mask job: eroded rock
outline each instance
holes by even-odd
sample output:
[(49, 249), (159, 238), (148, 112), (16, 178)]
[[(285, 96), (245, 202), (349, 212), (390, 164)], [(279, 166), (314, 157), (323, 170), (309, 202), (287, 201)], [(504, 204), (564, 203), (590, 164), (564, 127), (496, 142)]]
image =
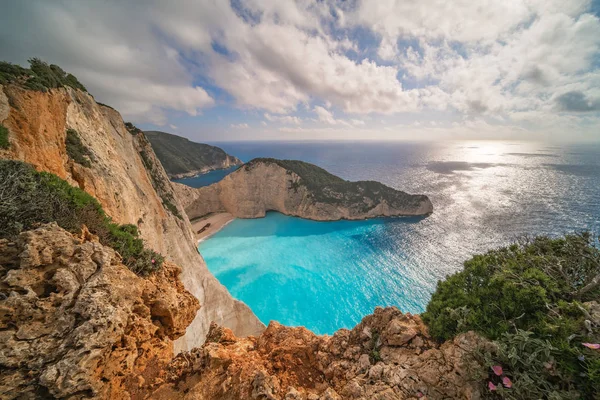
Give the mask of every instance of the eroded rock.
[(472, 357), (472, 351), (484, 342), (481, 338), (472, 333), (460, 335), (453, 340), (440, 345), (431, 340), (420, 317), (402, 313), (395, 308), (378, 308), (351, 331), (341, 330), (330, 336), (318, 336), (303, 328), (291, 328), (272, 322), (260, 337), (236, 338), (228, 329), (212, 324), (206, 345), (201, 348), (177, 356), (170, 367), (175, 373), (167, 374), (164, 383), (147, 387), (148, 395), (154, 398), (175, 399), (191, 398), (212, 399), (361, 399), (479, 399), (480, 380), (470, 371), (483, 369)]
[(153, 381), (161, 367), (171, 360), (173, 353), (173, 340), (181, 336), (194, 318), (199, 307), (198, 302), (183, 286), (179, 280), (180, 268), (166, 261), (162, 270), (147, 279), (140, 278), (123, 265), (117, 253), (89, 236), (75, 237), (55, 224), (48, 224), (37, 229), (22, 233), (16, 242), (0, 241), (0, 327), (0, 399), (53, 397), (86, 398), (129, 398), (136, 393), (139, 386)]

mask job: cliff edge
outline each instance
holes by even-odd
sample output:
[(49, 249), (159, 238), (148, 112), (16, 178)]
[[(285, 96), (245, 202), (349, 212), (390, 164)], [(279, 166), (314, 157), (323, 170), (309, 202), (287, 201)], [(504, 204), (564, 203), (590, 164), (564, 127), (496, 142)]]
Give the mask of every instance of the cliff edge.
[(190, 219), (217, 212), (227, 212), (236, 217), (245, 218), (255, 218), (264, 217), (267, 211), (276, 211), (289, 215), (315, 220), (326, 221), (344, 219), (350, 220), (389, 216), (418, 216), (430, 214), (434, 210), (431, 201), (425, 195), (413, 195), (393, 189), (378, 182), (370, 181), (349, 182), (329, 173), (320, 167), (300, 161), (259, 158), (247, 163), (217, 183), (206, 187), (194, 189), (180, 184), (173, 184)]
[[(203, 344), (212, 320), (228, 327), (241, 336), (260, 333), (265, 327), (245, 304), (234, 299), (209, 271), (197, 250), (191, 226), (164, 170), (143, 133), (133, 134), (128, 131), (119, 113), (110, 107), (98, 104), (90, 94), (70, 87), (51, 88), (44, 91), (30, 89), (16, 82), (0, 86), (0, 123), (8, 131), (8, 146), (0, 149), (0, 158), (19, 160), (33, 165), (37, 170), (53, 173), (95, 197), (109, 216), (118, 224), (135, 224), (148, 247), (162, 254), (182, 268), (181, 279), (186, 288), (200, 301), (201, 309), (183, 336), (175, 344), (176, 351), (192, 348)], [(74, 152), (67, 145), (74, 145)]]

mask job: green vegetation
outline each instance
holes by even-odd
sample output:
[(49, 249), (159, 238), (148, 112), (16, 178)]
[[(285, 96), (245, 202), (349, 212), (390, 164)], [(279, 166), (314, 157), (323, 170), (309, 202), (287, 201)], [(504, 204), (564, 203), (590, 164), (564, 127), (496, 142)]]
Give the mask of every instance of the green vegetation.
[(0, 238), (14, 239), (21, 231), (32, 229), (41, 224), (55, 221), (59, 226), (74, 233), (79, 231), (85, 224), (91, 233), (97, 235), (102, 243), (115, 249), (122, 256), (124, 264), (137, 274), (144, 276), (158, 270), (162, 265), (164, 259), (160, 254), (145, 248), (135, 225), (120, 225), (112, 222), (96, 199), (82, 190), (72, 186), (55, 175), (44, 172), (38, 172), (29, 164), (11, 160), (0, 160), (0, 180), (3, 184), (3, 189), (0, 193)]
[(9, 133), (7, 128), (1, 124), (0, 125), (0, 149), (8, 149), (10, 145), (10, 143), (8, 137)]
[(291, 183), (290, 188), (297, 192), (301, 186), (306, 187), (316, 202), (338, 205), (342, 205), (346, 207), (359, 206), (362, 212), (366, 212), (377, 205), (384, 201), (394, 208), (400, 208), (413, 206), (417, 207), (427, 196), (412, 195), (394, 189), (376, 181), (362, 181), (354, 182), (346, 181), (313, 164), (295, 160), (282, 160), (271, 158), (256, 158), (243, 165), (246, 170), (250, 170), (261, 164), (275, 164), (285, 169), (290, 173), (294, 173), (299, 176), (299, 180)]
[(0, 62), (0, 84), (15, 83), (32, 90), (45, 92), (53, 88), (58, 88), (66, 86), (86, 92), (88, 90), (71, 74), (67, 73), (58, 66), (54, 64), (48, 64), (37, 58), (28, 59), (30, 69), (6, 62)]
[(372, 335), (370, 342), (370, 346), (371, 350), (369, 355), (371, 360), (374, 364), (375, 364), (383, 359), (382, 358), (379, 349), (379, 342), (380, 334), (377, 332), (373, 332)]
[(591, 300), (600, 300), (600, 253), (590, 233), (568, 235), (559, 239), (541, 237), (475, 256), (466, 262), (464, 270), (440, 282), (423, 316), (432, 336), (441, 341), (450, 339), (459, 333), (474, 330), (495, 343), (496, 351), (482, 350), (481, 355), (489, 366), (496, 365), (502, 366), (505, 374), (512, 382), (512, 388), (503, 387), (497, 374), (490, 374), (490, 382), (497, 388), (492, 392), (500, 398), (515, 399), (587, 399), (598, 398), (600, 387), (600, 351), (587, 348), (583, 343), (600, 343), (600, 328), (590, 314)]
[(93, 154), (82, 142), (77, 131), (73, 129), (67, 129), (66, 134), (66, 139), (65, 141), (67, 154), (73, 161), (85, 167), (90, 168), (91, 166), (91, 161), (95, 161)]
[(142, 130), (138, 128), (130, 122), (125, 122), (125, 126), (128, 132), (133, 135), (135, 136), (136, 135), (143, 132)]
[(229, 155), (224, 151), (217, 147), (194, 142), (182, 137), (163, 132), (153, 131), (146, 131), (145, 134), (150, 142), (157, 157), (160, 161), (168, 175), (172, 176), (197, 171), (209, 170), (222, 168), (228, 165), (227, 160), (231, 165), (240, 164), (242, 162)]

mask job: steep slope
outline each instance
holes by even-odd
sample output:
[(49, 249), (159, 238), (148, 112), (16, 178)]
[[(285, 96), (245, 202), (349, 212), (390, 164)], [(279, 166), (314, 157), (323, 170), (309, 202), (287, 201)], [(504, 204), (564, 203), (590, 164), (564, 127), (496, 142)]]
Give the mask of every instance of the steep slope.
[[(210, 274), (195, 246), (190, 224), (172, 188), (166, 173), (154, 153), (144, 134), (133, 135), (127, 131), (119, 113), (111, 108), (97, 104), (89, 94), (70, 88), (53, 89), (46, 92), (27, 90), (18, 85), (11, 84), (0, 87), (0, 121), (8, 130), (9, 148), (0, 150), (0, 157), (20, 160), (33, 164), (38, 170), (51, 172), (88, 192), (99, 200), (106, 212), (118, 223), (137, 225), (148, 246), (182, 267), (181, 278), (186, 288), (198, 298), (201, 308), (184, 337), (177, 342), (176, 349), (189, 349), (203, 343), (211, 321), (217, 321), (242, 336), (259, 333), (264, 327), (245, 304), (233, 299), (225, 288)], [(67, 128), (75, 130), (83, 146), (91, 152), (90, 166), (86, 167), (76, 162), (70, 157), (65, 144)]]
[(235, 157), (228, 154), (219, 147), (193, 142), (186, 138), (164, 132), (156, 131), (145, 131), (145, 135), (150, 142), (154, 151), (167, 173), (172, 178), (179, 178), (187, 176), (191, 176), (217, 169), (222, 169), (243, 164), (240, 160)]
[(189, 217), (193, 219), (210, 213), (226, 211), (239, 218), (252, 218), (263, 217), (267, 211), (274, 210), (289, 215), (316, 220), (361, 219), (383, 216), (406, 216), (425, 215), (432, 212), (433, 207), (426, 195), (411, 195), (372, 181), (348, 182), (314, 165), (299, 161), (268, 159), (254, 159), (219, 182), (209, 186), (195, 189), (176, 184), (174, 186)]

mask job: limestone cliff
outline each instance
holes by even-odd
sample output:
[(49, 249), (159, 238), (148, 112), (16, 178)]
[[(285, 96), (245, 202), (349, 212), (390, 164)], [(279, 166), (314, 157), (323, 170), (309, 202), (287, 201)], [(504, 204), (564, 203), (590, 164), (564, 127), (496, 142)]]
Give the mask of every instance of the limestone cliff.
[[(106, 212), (117, 222), (137, 225), (146, 244), (183, 268), (181, 278), (186, 288), (198, 298), (202, 307), (185, 334), (176, 344), (176, 350), (189, 349), (202, 344), (212, 320), (229, 327), (240, 336), (259, 333), (265, 327), (245, 304), (233, 299), (225, 288), (211, 275), (196, 248), (190, 224), (164, 170), (155, 156), (149, 143), (143, 134), (132, 135), (127, 130), (119, 113), (112, 108), (97, 104), (89, 94), (70, 88), (52, 89), (45, 93), (25, 89), (17, 85), (11, 84), (0, 88), (0, 121), (9, 131), (10, 148), (0, 151), (0, 157), (20, 160), (33, 164), (38, 170), (51, 172), (88, 192), (99, 200)], [(66, 129), (74, 129), (94, 157), (89, 168), (75, 162), (68, 155), (65, 145)]]
[(298, 161), (266, 159), (256, 159), (246, 164), (217, 183), (206, 187), (195, 189), (178, 184), (173, 184), (190, 219), (212, 213), (225, 211), (239, 218), (254, 218), (263, 217), (267, 211), (273, 210), (289, 215), (316, 220), (361, 219), (385, 216), (408, 216), (425, 215), (432, 212), (433, 207), (429, 199), (422, 195), (412, 195), (395, 190), (377, 182), (347, 182), (314, 165)]
[(153, 376), (172, 359), (173, 351), (173, 340), (183, 335), (187, 326), (194, 319), (199, 303), (183, 286), (179, 280), (181, 269), (172, 263), (166, 262), (161, 270), (147, 279), (140, 278), (123, 265), (117, 253), (112, 249), (104, 246), (84, 230), (80, 239), (52, 223), (31, 231), (23, 232), (15, 242), (0, 239), (0, 392), (0, 399), (46, 398), (50, 397), (75, 399), (93, 397), (117, 399), (126, 399), (136, 392), (139, 382)]
[(144, 133), (152, 145), (153, 149), (168, 175), (172, 178), (181, 178), (195, 175), (218, 169), (224, 169), (243, 164), (240, 160), (233, 156), (228, 154), (219, 147), (193, 142), (186, 138), (164, 132), (156, 131), (146, 131)]
[(235, 399), (304, 400), (369, 399), (392, 400), (415, 399), (477, 399), (481, 397), (482, 368), (473, 356), (477, 346), (489, 346), (486, 342), (472, 333), (459, 335), (452, 341), (439, 345), (429, 339), (426, 329), (419, 317), (403, 314), (395, 308), (378, 308), (351, 331), (343, 329), (331, 336), (317, 336), (303, 328), (289, 328), (273, 322), (260, 337), (236, 338), (230, 330), (213, 325), (205, 345), (189, 353), (181, 354), (164, 370), (160, 380), (150, 383), (143, 389), (154, 399)]

